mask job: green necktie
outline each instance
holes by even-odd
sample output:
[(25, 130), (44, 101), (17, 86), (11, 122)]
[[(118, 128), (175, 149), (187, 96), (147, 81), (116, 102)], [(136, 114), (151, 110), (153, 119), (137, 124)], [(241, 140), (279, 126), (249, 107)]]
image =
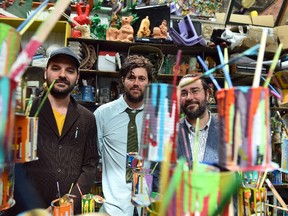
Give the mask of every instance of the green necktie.
[[(136, 116), (140, 111), (141, 110), (138, 110), (134, 111), (128, 108), (125, 110), (129, 116), (130, 121), (129, 121), (128, 125), (127, 142), (127, 153), (133, 152), (137, 152), (138, 154), (138, 143), (137, 128), (135, 120)], [(126, 182), (131, 182), (132, 180), (132, 168), (127, 167), (126, 170)]]

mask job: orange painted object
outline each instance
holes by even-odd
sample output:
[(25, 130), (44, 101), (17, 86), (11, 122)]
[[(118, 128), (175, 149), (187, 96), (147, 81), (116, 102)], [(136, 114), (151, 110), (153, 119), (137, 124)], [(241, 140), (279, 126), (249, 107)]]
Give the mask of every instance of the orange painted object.
[(270, 168), (277, 168), (276, 164), (272, 163), (271, 152), (270, 118), (269, 113), (269, 89), (261, 87), (255, 88), (244, 86), (238, 86), (238, 87), (227, 89), (222, 89), (216, 94), (218, 106), (220, 143), (219, 141), (219, 165), (230, 170), (240, 170), (244, 171), (253, 170), (263, 171)]
[(52, 210), (52, 215), (55, 216), (73, 216), (74, 214), (74, 203), (73, 199), (71, 199), (60, 205), (59, 204), (59, 199), (60, 198), (56, 199), (51, 202)]

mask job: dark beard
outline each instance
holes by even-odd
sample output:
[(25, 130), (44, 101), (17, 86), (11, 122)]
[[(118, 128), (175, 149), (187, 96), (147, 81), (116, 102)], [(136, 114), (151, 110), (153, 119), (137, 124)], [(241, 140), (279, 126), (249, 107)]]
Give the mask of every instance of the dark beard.
[[(75, 86), (76, 85), (70, 85), (70, 82), (66, 80), (56, 80), (55, 84), (56, 83), (59, 82), (57, 83), (63, 82), (68, 85), (68, 88), (64, 90), (58, 91), (60, 90), (55, 89), (54, 87), (52, 88), (50, 93), (52, 93), (50, 94), (56, 98), (61, 98), (59, 99), (67, 97), (70, 93), (71, 92), (72, 92)], [(51, 84), (50, 82), (49, 84), (47, 80), (47, 83), (49, 87)]]
[(188, 110), (187, 110), (186, 106), (189, 104), (181, 105), (181, 108), (184, 114), (190, 119), (195, 119), (199, 118), (204, 115), (205, 112), (208, 106), (208, 104), (206, 100), (201, 103), (197, 105), (199, 105), (199, 108), (194, 111)]
[(128, 101), (132, 102), (133, 103), (137, 103), (143, 101), (144, 97), (144, 96), (142, 93), (139, 97), (135, 97), (133, 96), (128, 92), (125, 93), (125, 94)]

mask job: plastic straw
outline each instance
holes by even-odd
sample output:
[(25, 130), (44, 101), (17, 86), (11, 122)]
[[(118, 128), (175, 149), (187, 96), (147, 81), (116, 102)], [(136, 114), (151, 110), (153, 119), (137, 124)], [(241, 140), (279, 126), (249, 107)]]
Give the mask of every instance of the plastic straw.
[(263, 86), (266, 87), (268, 86), (269, 82), (270, 82), (274, 71), (276, 67), (279, 60), (280, 55), (283, 47), (283, 45), (284, 44), (280, 43), (276, 52), (273, 58), (272, 64), (270, 66), (267, 76), (266, 80)]
[[(218, 83), (214, 76), (212, 75), (214, 74), (209, 74), (209, 76), (211, 80), (215, 86), (217, 90), (221, 90), (221, 88)], [(209, 69), (208, 67), (200, 56), (197, 56), (197, 58), (200, 63), (205, 71), (208, 71)]]
[(48, 4), (49, 0), (46, 0), (36, 8), (27, 19), (20, 24), (16, 30), (21, 35), (25, 34), (24, 33), (35, 20), (39, 15), (46, 7)]
[(196, 81), (202, 77), (207, 76), (210, 74), (211, 74), (217, 70), (223, 68), (225, 65), (230, 64), (231, 64), (237, 61), (244, 56), (249, 55), (255, 55), (257, 51), (259, 48), (259, 44), (258, 44), (254, 46), (241, 53), (233, 58), (231, 58), (228, 62), (228, 63), (218, 65), (215, 67), (210, 69), (201, 75), (194, 77), (194, 79), (181, 85), (180, 88), (182, 88)]
[(43, 99), (40, 104), (40, 105), (37, 110), (34, 116), (34, 117), (38, 117), (39, 113), (48, 97), (48, 96), (54, 85), (56, 80), (53, 80), (53, 81), (49, 87)]
[(225, 62), (223, 54), (219, 45), (217, 45), (217, 49), (219, 57), (221, 64), (225, 64), (224, 68), (223, 66), (224, 76), (225, 78), (229, 88), (232, 88), (233, 87), (230, 76), (229, 75), (229, 71), (227, 69), (227, 65), (228, 61), (226, 62)]
[(259, 87), (261, 73), (263, 60), (265, 51), (266, 43), (268, 32), (268, 31), (265, 27), (262, 32), (261, 40), (260, 45), (260, 47), (258, 55), (256, 67), (252, 86), (255, 88)]

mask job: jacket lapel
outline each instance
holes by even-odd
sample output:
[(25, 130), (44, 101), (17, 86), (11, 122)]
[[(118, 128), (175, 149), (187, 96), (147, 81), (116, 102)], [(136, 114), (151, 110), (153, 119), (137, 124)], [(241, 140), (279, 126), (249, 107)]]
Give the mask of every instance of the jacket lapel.
[(59, 137), (59, 134), (55, 118), (53, 113), (52, 108), (48, 99), (45, 102), (39, 115), (41, 115), (41, 118), (47, 122), (47, 123), (56, 135)]
[[(182, 155), (185, 155), (187, 161), (191, 161), (193, 157), (191, 151), (191, 145), (190, 140), (188, 135), (189, 131), (189, 130), (186, 124), (185, 123), (184, 118), (183, 118), (179, 120), (179, 128), (178, 137), (179, 141), (178, 144), (178, 148), (180, 148), (178, 152), (178, 157)], [(187, 145), (187, 149), (188, 151), (186, 154), (186, 149), (185, 145)], [(186, 137), (183, 137), (183, 133), (184, 135)]]
[(62, 132), (61, 139), (67, 134), (69, 130), (73, 125), (78, 118), (79, 117), (79, 113), (77, 109), (77, 105), (74, 101), (72, 98), (69, 104), (66, 116), (65, 121)]

